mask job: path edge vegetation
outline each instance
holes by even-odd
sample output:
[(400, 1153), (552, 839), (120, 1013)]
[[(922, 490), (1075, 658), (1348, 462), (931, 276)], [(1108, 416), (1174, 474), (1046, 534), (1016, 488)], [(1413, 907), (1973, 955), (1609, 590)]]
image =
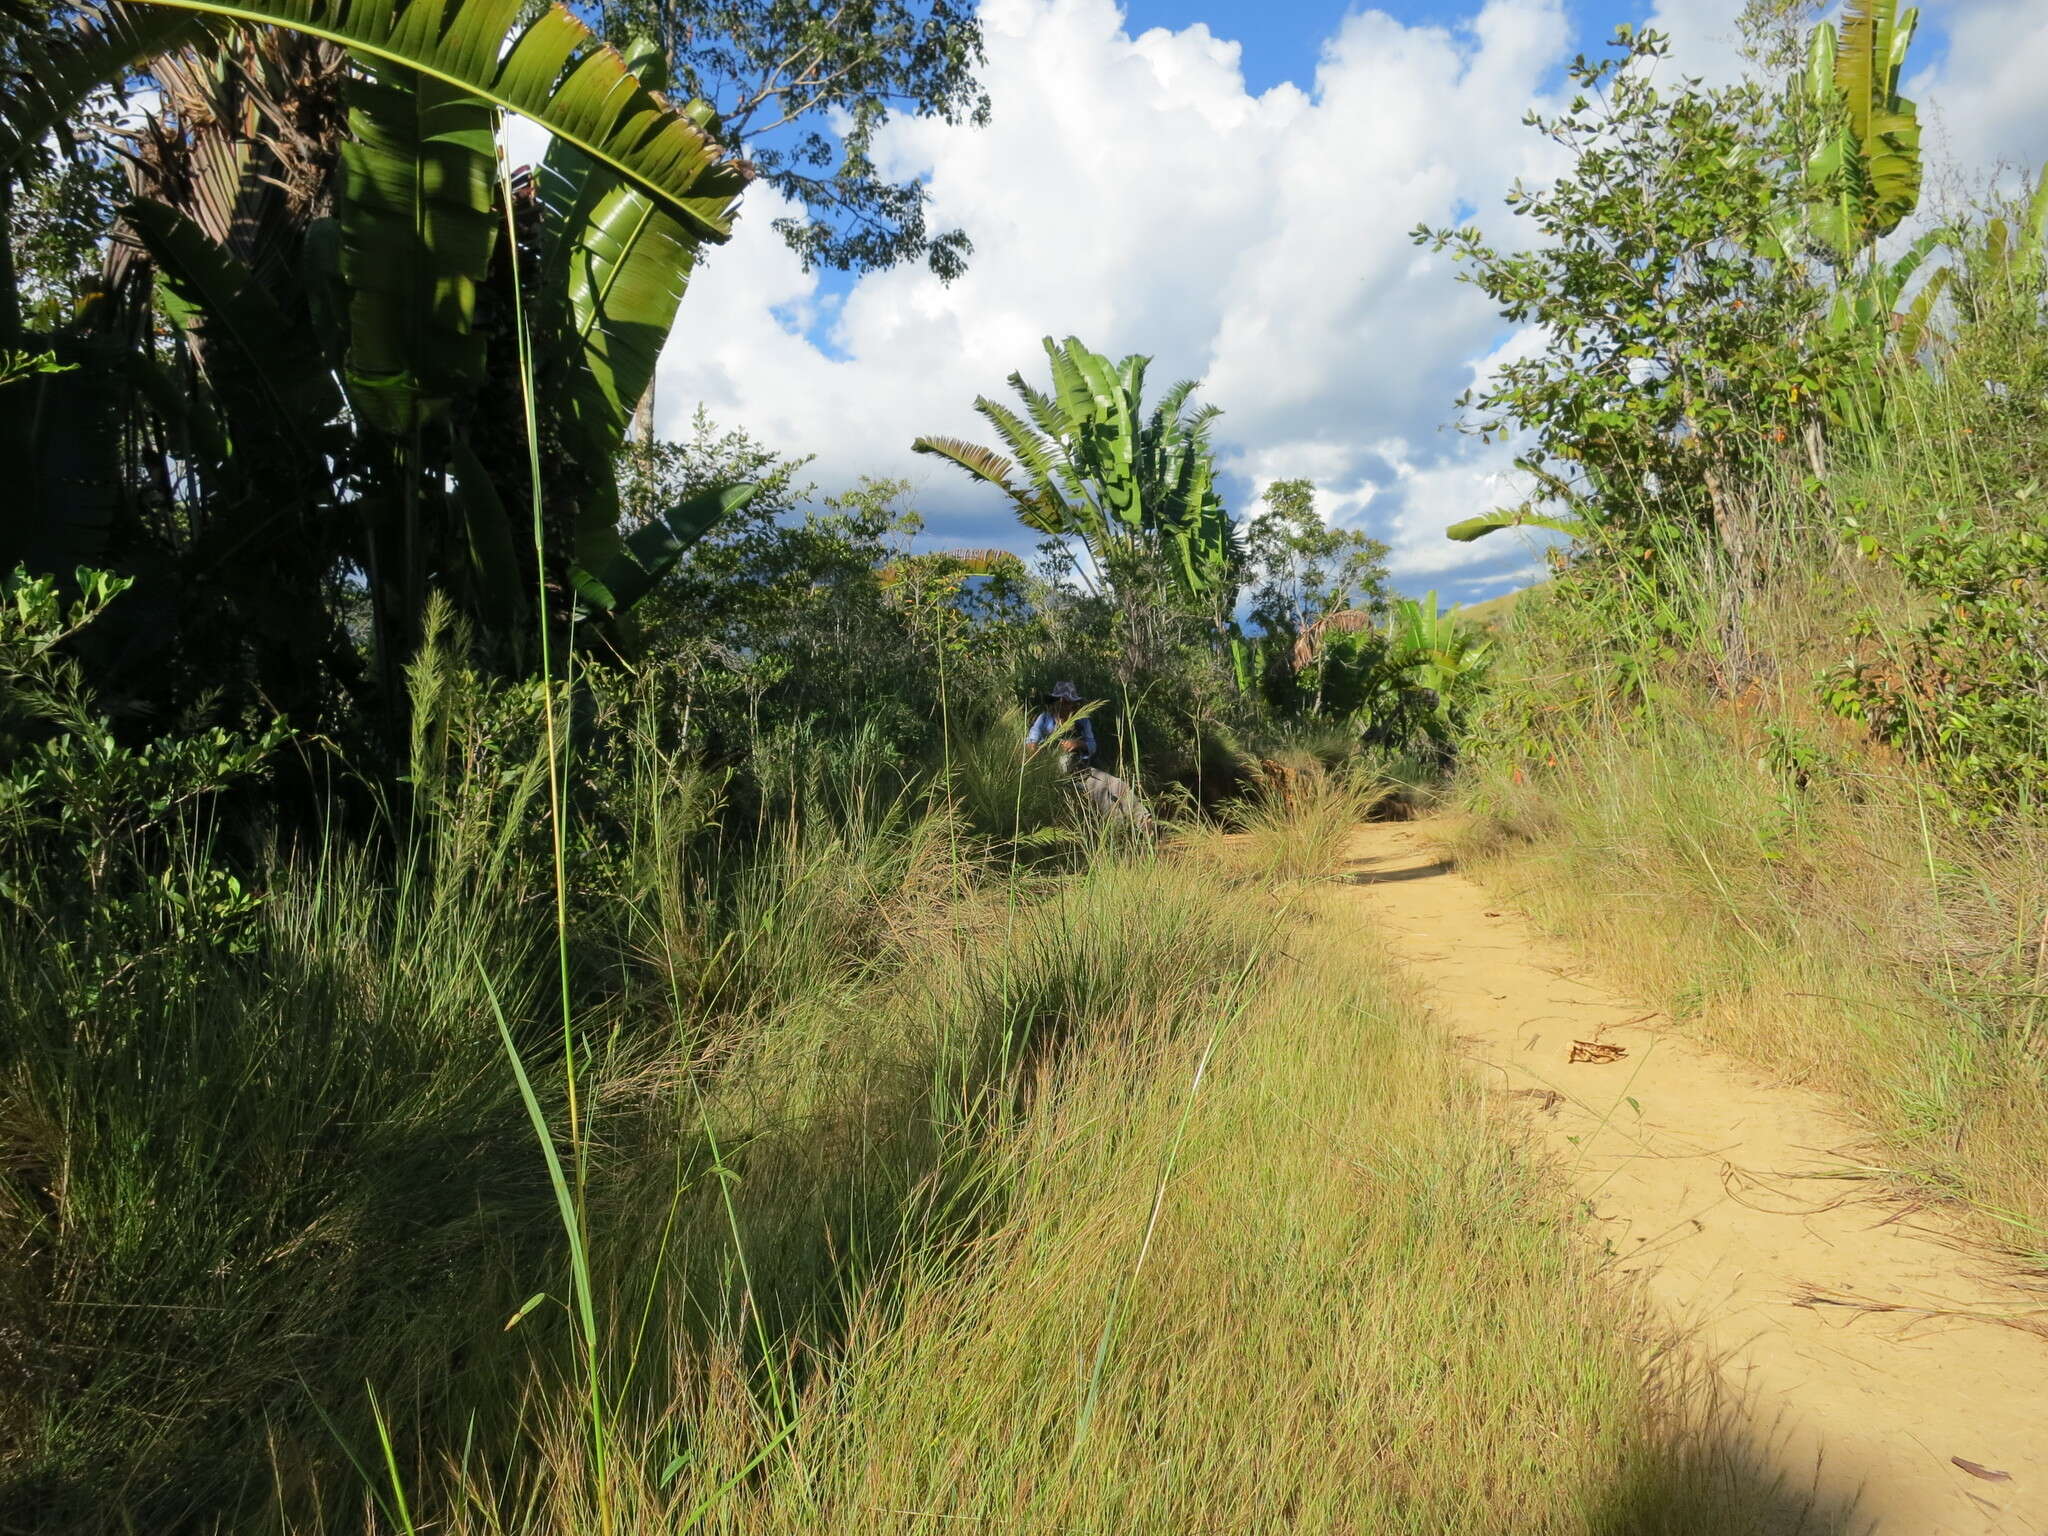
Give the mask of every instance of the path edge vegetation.
[(1463, 861), (1688, 1031), (1844, 1102), (1865, 1132), (1841, 1172), (1957, 1203), (1987, 1237), (2030, 1264), (2047, 1254), (2047, 846), (2042, 837), (2048, 565), (2040, 496), (2048, 334), (2048, 167), (2005, 181), (1973, 205), (1928, 218), (1899, 252), (1878, 245), (1916, 211), (1921, 181), (1917, 109), (1897, 93), (1917, 16), (1885, 0), (1869, 0), (1804, 33), (1766, 5), (1747, 12), (1752, 81), (1668, 91), (1650, 83), (1669, 47), (1653, 34), (1622, 33), (1612, 58), (1577, 69), (1578, 97), (1536, 127), (1573, 153), (1576, 174), (1511, 199), (1549, 238), (1526, 254), (1499, 254), (1470, 232), (1419, 231), (1517, 319), (1544, 327), (1547, 349), (1508, 367), (1466, 399), (1468, 428), (1520, 444), (1530, 500), (1450, 530), (1467, 541), (1521, 525), (1556, 533), (1547, 580), (1495, 624), (1503, 661), (1466, 745), (1452, 846)]

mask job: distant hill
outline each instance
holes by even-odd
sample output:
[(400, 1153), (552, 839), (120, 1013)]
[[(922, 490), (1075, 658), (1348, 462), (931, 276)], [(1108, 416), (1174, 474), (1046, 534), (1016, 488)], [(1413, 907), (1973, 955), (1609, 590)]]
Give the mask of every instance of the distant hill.
[(1528, 594), (1547, 586), (1548, 582), (1539, 582), (1478, 603), (1458, 607), (1452, 610), (1452, 615), (1486, 628), (1498, 628), (1505, 620), (1516, 604)]

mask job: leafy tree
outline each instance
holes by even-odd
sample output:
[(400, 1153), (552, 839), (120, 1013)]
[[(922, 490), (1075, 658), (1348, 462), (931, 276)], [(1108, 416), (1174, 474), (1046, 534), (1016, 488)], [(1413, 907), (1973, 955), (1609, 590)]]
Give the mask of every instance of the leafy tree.
[(1878, 738), (1929, 764), (1957, 815), (1986, 823), (2017, 808), (2036, 812), (2048, 799), (2048, 651), (2039, 640), (2048, 617), (2048, 537), (2039, 518), (2014, 526), (1985, 526), (1970, 518), (1937, 517), (1889, 545), (1862, 534), (1865, 552), (1888, 559), (1923, 606), (1925, 618), (1889, 639), (1883, 652), (1839, 669), (1822, 681), (1822, 697), (1836, 712), (1863, 724)]
[(126, 189), (111, 159), (93, 154), (56, 157), (43, 173), (23, 183), (15, 200), (6, 233), (22, 321), (29, 329), (46, 331), (64, 323), (100, 273), (102, 244)]
[[(799, 479), (809, 460), (779, 456), (742, 430), (719, 430), (700, 409), (688, 440), (663, 446), (656, 460), (667, 475), (657, 494), (664, 500), (744, 474), (763, 487), (759, 495), (721, 522), (681, 560), (672, 578), (635, 609), (621, 639), (628, 657), (686, 678), (698, 743), (733, 752), (756, 745), (764, 729), (810, 721), (851, 732), (868, 726), (899, 742), (922, 734), (937, 694), (937, 667), (900, 577), (907, 543), (922, 526), (904, 482), (866, 477), (844, 492), (806, 506), (816, 488)], [(908, 562), (927, 575), (937, 555)], [(933, 582), (911, 583), (922, 594)]]
[(1950, 249), (1956, 264), (1943, 270), (1953, 273), (1953, 290), (1958, 307), (1967, 321), (1987, 319), (2009, 306), (2016, 295), (2025, 303), (2034, 300), (2048, 284), (2048, 165), (2042, 166), (2023, 198), (1996, 203), (1987, 212), (1980, 230), (1953, 229)]
[(1387, 545), (1359, 531), (1328, 525), (1316, 512), (1313, 483), (1305, 479), (1275, 481), (1262, 496), (1266, 510), (1248, 522), (1245, 534), (1246, 564), (1255, 582), (1249, 614), (1266, 633), (1292, 639), (1328, 613), (1355, 608), (1376, 612), (1387, 605)]
[[(795, 551), (803, 521), (793, 515), (817, 490), (804, 475), (811, 459), (780, 455), (743, 429), (721, 429), (700, 405), (685, 439), (632, 445), (621, 452), (622, 502), (628, 522), (638, 523), (705, 490), (743, 480), (760, 486), (757, 496), (711, 530), (682, 560), (670, 581), (635, 609), (628, 642), (636, 652), (699, 659), (721, 644), (735, 655), (752, 647), (765, 615), (790, 602), (794, 586), (807, 588), (842, 561)], [(858, 564), (881, 558), (878, 541), (874, 551), (863, 549)], [(861, 536), (849, 542), (865, 546), (870, 540)]]
[(629, 526), (642, 526), (661, 516), (667, 508), (722, 486), (748, 482), (758, 487), (744, 514), (723, 525), (709, 539), (713, 545), (730, 541), (746, 525), (765, 525), (793, 511), (812, 496), (816, 485), (801, 478), (814, 456), (788, 457), (773, 450), (743, 429), (719, 428), (701, 403), (692, 418), (687, 438), (635, 442), (618, 450), (618, 470), (622, 516)]
[(1348, 721), (1364, 744), (1388, 750), (1422, 753), (1444, 763), (1454, 754), (1467, 720), (1482, 693), (1493, 652), (1493, 643), (1465, 620), (1439, 612), (1437, 593), (1433, 590), (1420, 599), (1396, 598), (1387, 606), (1383, 624), (1365, 622), (1359, 610), (1340, 610), (1305, 633), (1305, 668), (1312, 668), (1316, 681), (1315, 712)]
[[(122, 745), (73, 653), (77, 638), (129, 589), (129, 582), (102, 571), (78, 570), (71, 580), (77, 594), (67, 605), (54, 580), (17, 570), (0, 579), (0, 911), (13, 910), (47, 924), (62, 911), (86, 913), (97, 943), (116, 953), (88, 955), (89, 994), (163, 940), (140, 923), (120, 879), (144, 873), (166, 838), (192, 837), (205, 823), (203, 809), (221, 790), (259, 775), (265, 760), (289, 735), (279, 721), (246, 736), (222, 730), (191, 731), (137, 748)], [(210, 866), (200, 871), (184, 913), (194, 921), (245, 916), (252, 903), (237, 881)], [(63, 878), (46, 884), (16, 876), (40, 869), (65, 872)]]
[(1547, 188), (1514, 187), (1507, 203), (1533, 225), (1537, 239), (1522, 252), (1497, 251), (1475, 230), (1415, 230), (1417, 242), (1452, 254), (1509, 319), (1540, 331), (1544, 345), (1461, 398), (1470, 431), (1529, 443), (1521, 462), (1537, 486), (1528, 502), (1463, 533), (1546, 518), (1539, 506), (1562, 507), (1564, 527), (1627, 547), (1698, 547), (1730, 573), (1720, 624), (1725, 680), (1734, 682), (1749, 671), (1739, 609), (1763, 559), (1753, 495), (1757, 467), (1799, 445), (1840, 373), (1846, 348), (1813, 325), (1819, 296), (1800, 264), (1770, 259), (1791, 145), (1773, 95), (1752, 81), (1714, 90), (1690, 79), (1671, 89), (1653, 83), (1649, 66), (1669, 55), (1663, 37), (1622, 27), (1613, 58), (1571, 66), (1576, 93), (1561, 114), (1528, 120), (1572, 155), (1572, 168)]
[(2048, 325), (2048, 172), (2032, 186), (1990, 202), (1978, 220), (1946, 230), (1955, 276), (1953, 326), (1932, 367), (1896, 371), (1880, 380), (1884, 435), (1843, 445), (1840, 529), (1866, 558), (1885, 564), (1909, 599), (1874, 606), (1851, 620), (1843, 664), (1822, 680), (1823, 701), (1923, 766), (1954, 818), (1987, 826), (2048, 807), (2048, 518)]
[(617, 41), (643, 35), (657, 39), (681, 92), (711, 104), (722, 139), (744, 153), (748, 170), (801, 207), (801, 215), (779, 219), (774, 226), (810, 269), (881, 269), (920, 258), (945, 281), (963, 272), (973, 245), (963, 230), (932, 231), (927, 222), (928, 193), (919, 178), (891, 182), (872, 158), (876, 135), (895, 113), (983, 125), (991, 108), (973, 73), (983, 59), (982, 28), (975, 5), (950, 0), (610, 0), (601, 6), (602, 30)]

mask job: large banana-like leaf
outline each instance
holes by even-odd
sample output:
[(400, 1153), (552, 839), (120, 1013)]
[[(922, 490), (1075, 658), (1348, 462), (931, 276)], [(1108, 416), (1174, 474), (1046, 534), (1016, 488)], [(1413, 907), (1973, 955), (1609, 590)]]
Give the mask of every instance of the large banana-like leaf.
[(481, 615), (493, 635), (517, 634), (526, 622), (528, 586), (513, 539), (513, 522), (488, 471), (467, 440), (457, 435), (450, 443), (449, 466), (452, 472), (448, 493), (466, 551), (467, 610)]
[(685, 227), (629, 186), (612, 185), (591, 198), (575, 214), (562, 213), (562, 221), (574, 224), (559, 286), (549, 285), (557, 336), (580, 362), (578, 381), (586, 374), (592, 393), (579, 401), (578, 419), (591, 431), (593, 442), (611, 448), (622, 440), (636, 406), (650, 382), (697, 255), (698, 243)]
[[(1882, 237), (1898, 226), (1918, 205), (1922, 180), (1921, 132), (1915, 105), (1898, 94), (1898, 82), (1917, 23), (1917, 10), (1907, 9), (1881, 41), (1886, 64), (1880, 89), (1873, 93), (1863, 136), (1865, 163), (1875, 202), (1868, 223), (1875, 237)], [(1862, 0), (1874, 13), (1880, 5), (1889, 11), (1892, 0)], [(1853, 22), (1845, 19), (1845, 42), (1860, 35)]]
[[(574, 145), (552, 139), (537, 179), (543, 211), (541, 346), (560, 366), (553, 372), (564, 444), (591, 490), (582, 503), (576, 534), (576, 562), (583, 570), (622, 559), (612, 461), (641, 399), (650, 386), (701, 243), (697, 229)], [(627, 51), (627, 68), (651, 90), (664, 83), (665, 59), (653, 42), (640, 38)], [(708, 118), (708, 106), (696, 102), (684, 110), (700, 125)]]
[(1929, 257), (1949, 247), (1954, 239), (1953, 231), (1943, 228), (1924, 232), (1898, 258), (1876, 272), (1870, 280), (1886, 313), (1896, 310), (1906, 289)]
[(988, 448), (950, 437), (921, 436), (912, 442), (913, 452), (935, 455), (955, 464), (974, 477), (997, 487), (1013, 497), (1019, 497), (1009, 478), (1015, 467), (1012, 461)]
[(948, 437), (926, 437), (917, 438), (912, 445), (913, 451), (944, 458), (975, 478), (998, 488), (1010, 498), (1021, 521), (1035, 530), (1053, 535), (1069, 532), (1062, 508), (1056, 498), (1049, 500), (1042, 491), (1037, 495), (1026, 493), (1011, 483), (1010, 476), (1015, 466), (1012, 461), (989, 448)]
[(1091, 537), (1100, 532), (1103, 519), (1089, 491), (1084, 472), (1068, 442), (1043, 439), (1012, 411), (996, 401), (978, 396), (974, 407), (996, 430), (999, 437), (1032, 478), (1039, 516), (1029, 525), (1052, 534)]
[(1103, 481), (1105, 470), (1114, 475), (1114, 464), (1105, 464), (1103, 448), (1104, 421), (1110, 407), (1106, 395), (1099, 395), (1081, 364), (1079, 353), (1086, 351), (1071, 339), (1064, 347), (1048, 336), (1041, 341), (1049, 360), (1054, 396), (1066, 428), (1059, 440), (1076, 485), (1091, 480), (1103, 496), (1105, 508), (1114, 499)]
[(2034, 183), (2025, 208), (2013, 207), (1992, 213), (1982, 224), (1972, 253), (1966, 225), (1951, 225), (1948, 232), (1961, 252), (1972, 256), (1972, 266), (1993, 279), (2011, 279), (2021, 290), (2029, 290), (2048, 259), (2048, 164), (2044, 164)]
[(2044, 165), (2039, 173), (2024, 216), (2024, 228), (2022, 234), (2028, 259), (2037, 263), (2048, 259), (2048, 165)]
[(1824, 102), (1834, 86), (1836, 56), (1839, 48), (1839, 34), (1831, 22), (1822, 22), (1815, 25), (1808, 34), (1807, 55), (1801, 84), (1807, 99), (1812, 102)]
[(1941, 340), (1933, 320), (1935, 308), (1956, 277), (1956, 268), (1945, 266), (1935, 270), (1903, 311), (1898, 312), (1893, 337), (1896, 355), (1909, 359), (1917, 357), (1929, 340)]
[(620, 614), (644, 598), (672, 570), (676, 563), (720, 521), (752, 500), (762, 487), (754, 482), (701, 491), (632, 533), (615, 537), (608, 548), (592, 551), (571, 569), (571, 578), (579, 594), (592, 609), (603, 614)]
[(1146, 436), (1149, 441), (1161, 445), (1174, 435), (1189, 401), (1200, 386), (1199, 380), (1181, 379), (1170, 386), (1153, 410), (1147, 424)]
[(1910, 104), (1897, 101), (1898, 82), (1919, 16), (1915, 8), (1899, 13), (1896, 0), (1846, 0), (1841, 22), (1840, 43), (1835, 62), (1834, 83), (1845, 95), (1851, 128), (1864, 141), (1889, 130), (1900, 105), (1910, 111)]
[(1040, 496), (1052, 502), (1067, 501), (1092, 504), (1084, 477), (1073, 456), (1082, 426), (1067, 417), (1056, 399), (1034, 389), (1015, 371), (1007, 380), (1025, 403), (1032, 423), (1029, 427), (1005, 406), (978, 395), (974, 408), (988, 420), (1032, 478)]
[[(1183, 379), (1168, 389), (1147, 417), (1137, 445), (1137, 468), (1139, 479), (1148, 485), (1169, 485), (1178, 472), (1174, 458), (1174, 446), (1180, 442), (1180, 419), (1195, 385), (1193, 379)], [(1147, 505), (1147, 511), (1156, 521), (1162, 511)]]
[(489, 104), (436, 78), (389, 67), (348, 83), (350, 136), (341, 149), (341, 273), (349, 291), (346, 375), (357, 414), (372, 426), (398, 436), (410, 433), (483, 382), (486, 339), (472, 328), (476, 288), (487, 274), (499, 222), (494, 207), (494, 115)]
[(530, 119), (644, 192), (703, 239), (722, 242), (729, 235), (732, 203), (744, 186), (744, 172), (689, 115), (663, 102), (635, 78), (618, 52), (599, 41), (584, 22), (557, 2), (519, 26), (528, 0), (141, 0), (145, 4), (298, 30), (347, 46), (360, 57), (414, 71)]
[[(571, 450), (592, 482), (610, 477), (612, 455), (623, 441), (635, 409), (648, 388), (702, 243), (698, 232), (641, 190), (563, 139), (550, 143), (537, 183), (545, 212), (542, 284), (545, 301), (543, 345), (561, 364), (563, 418)], [(627, 61), (651, 85), (659, 81), (662, 57), (650, 43), (634, 47)], [(592, 516), (603, 517), (602, 496), (592, 503)]]
[(1236, 561), (1237, 550), (1234, 526), (1214, 488), (1213, 460), (1198, 432), (1177, 446), (1178, 458), (1171, 486), (1171, 524), (1168, 530), (1177, 547), (1187, 591), (1203, 595), (1225, 584)]
[[(1592, 539), (1596, 534), (1599, 503), (1529, 457), (1517, 457), (1515, 467), (1532, 477), (1541, 488), (1537, 495), (1516, 508), (1497, 511), (1461, 521), (1446, 530), (1446, 538), (1467, 543), (1505, 528), (1524, 526), (1541, 528), (1578, 539)], [(1572, 510), (1573, 516), (1550, 516), (1536, 512), (1533, 505), (1546, 495), (1556, 498)]]
[(1072, 424), (1064, 415), (1057, 400), (1051, 395), (1037, 389), (1028, 382), (1020, 372), (1013, 372), (1006, 380), (1024, 403), (1030, 420), (1044, 436), (1057, 443), (1072, 431)]
[[(268, 430), (288, 438), (303, 450), (311, 450), (340, 407), (340, 397), (312, 339), (263, 288), (247, 265), (209, 238), (188, 217), (154, 200), (140, 199), (127, 205), (120, 216), (142, 242), (176, 297), (197, 316), (209, 350), (224, 342), (272, 415)], [(244, 432), (256, 430), (246, 418), (239, 424)], [(232, 407), (240, 390), (226, 389)]]
[(2021, 288), (2031, 292), (2048, 261), (2048, 164), (2044, 164), (2038, 175), (2025, 208), (2015, 210), (2019, 215), (2019, 227), (2015, 230), (2004, 216), (1994, 217), (1985, 223), (1983, 236), (1983, 252), (1992, 270), (2012, 274)]
[(1808, 160), (1808, 181), (1833, 188), (1833, 197), (1810, 210), (1809, 222), (1813, 235), (1844, 261), (1897, 226), (1917, 205), (1923, 171), (1916, 106), (1898, 94), (1898, 83), (1917, 24), (1917, 9), (1898, 10), (1897, 0), (1847, 0), (1839, 32), (1824, 23), (1812, 31), (1804, 87), (1815, 102), (1840, 104), (1842, 119)]
[(1187, 409), (1198, 383), (1183, 380), (1170, 387), (1152, 414), (1142, 435), (1141, 482), (1148, 487), (1144, 503), (1145, 525), (1165, 539), (1177, 559), (1182, 587), (1191, 594), (1203, 595), (1226, 585), (1237, 564), (1238, 550), (1234, 524), (1215, 489), (1212, 455), (1208, 438), (1208, 425), (1223, 413), (1215, 406)]
[(1582, 519), (1573, 517), (1554, 517), (1519, 509), (1485, 514), (1458, 522), (1446, 529), (1446, 538), (1460, 542), (1470, 542), (1488, 534), (1512, 527), (1527, 526), (1545, 529), (1576, 538), (1585, 538), (1591, 535), (1591, 526)]
[(1060, 383), (1059, 396), (1064, 406), (1072, 399), (1086, 398), (1086, 415), (1076, 414), (1087, 423), (1081, 436), (1085, 466), (1100, 487), (1104, 510), (1132, 530), (1145, 526), (1143, 497), (1133, 458), (1140, 425), (1132, 396), (1125, 391), (1123, 372), (1130, 371), (1142, 379), (1143, 360), (1128, 358), (1122, 371), (1101, 355), (1093, 352), (1071, 336), (1058, 348), (1046, 337), (1047, 352), (1055, 359), (1055, 381), (1061, 381), (1060, 359), (1064, 359), (1070, 376)]
[(1042, 344), (1048, 357), (1053, 385), (1053, 394), (1064, 420), (1073, 427), (1092, 419), (1097, 411), (1095, 398), (1070, 351), (1057, 345), (1051, 336), (1043, 337)]
[(1145, 379), (1151, 360), (1145, 356), (1132, 354), (1119, 361), (1115, 368), (1115, 378), (1127, 408), (1131, 410), (1135, 419), (1138, 404), (1143, 397)]
[(1905, 291), (1931, 255), (1956, 247), (1955, 229), (1946, 227), (1925, 232), (1890, 265), (1862, 265), (1846, 276), (1832, 297), (1824, 322), (1828, 334), (1840, 338), (1859, 337), (1862, 344), (1858, 374), (1832, 395), (1838, 417), (1864, 419), (1883, 397), (1874, 387), (1874, 369), (1889, 342), (1899, 356), (1915, 357), (1927, 340), (1935, 306), (1953, 278), (1955, 269), (1944, 265), (1930, 274), (1909, 306), (1901, 308)]

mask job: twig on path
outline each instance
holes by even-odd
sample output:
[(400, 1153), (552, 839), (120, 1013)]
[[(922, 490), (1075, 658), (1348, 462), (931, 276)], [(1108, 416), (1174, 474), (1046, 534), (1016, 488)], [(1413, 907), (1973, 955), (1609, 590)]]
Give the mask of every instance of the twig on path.
[(1800, 1202), (1794, 1208), (1779, 1209), (1745, 1198), (1737, 1189), (1737, 1180), (1751, 1189), (1764, 1191), (1789, 1202), (1798, 1202), (1798, 1197), (1767, 1183), (1757, 1174), (1724, 1161), (1720, 1172), (1725, 1196), (1735, 1203), (1766, 1214), (1793, 1216), (1811, 1216), (1834, 1210), (1851, 1202), (1852, 1196), (1844, 1194), (1822, 1202)]
[(1830, 1293), (1811, 1286), (1802, 1286), (1792, 1299), (1792, 1304), (1810, 1309), (1825, 1306), (1844, 1308), (1863, 1314), (1896, 1314), (1916, 1318), (1982, 1322), (2010, 1328), (2048, 1339), (2048, 1309), (2035, 1309), (2010, 1314), (1978, 1307), (1920, 1307), (1872, 1300), (1845, 1293)]

